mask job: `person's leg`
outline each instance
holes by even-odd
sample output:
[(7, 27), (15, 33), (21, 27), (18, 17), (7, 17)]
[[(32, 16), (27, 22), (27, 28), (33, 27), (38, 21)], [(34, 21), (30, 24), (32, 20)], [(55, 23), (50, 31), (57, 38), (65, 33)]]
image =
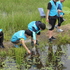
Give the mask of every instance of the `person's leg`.
[(18, 39), (16, 42), (12, 42), (14, 45), (14, 47), (19, 48), (20, 41)]
[(58, 17), (58, 21), (57, 30), (58, 32), (62, 32), (63, 30), (60, 28), (63, 21), (64, 21), (63, 18), (64, 17)]
[(3, 44), (3, 33), (2, 31), (2, 36), (0, 38), (0, 46), (1, 48), (5, 48)]
[(49, 40), (51, 43), (52, 40), (52, 36), (54, 39), (53, 35), (53, 31), (55, 26), (56, 20), (57, 19), (49, 19), (49, 23), (51, 26), (51, 28), (49, 30)]
[(3, 44), (3, 43), (4, 42), (0, 43), (0, 47), (3, 48), (5, 48)]
[(53, 30), (49, 30), (49, 37), (50, 39), (53, 35)]

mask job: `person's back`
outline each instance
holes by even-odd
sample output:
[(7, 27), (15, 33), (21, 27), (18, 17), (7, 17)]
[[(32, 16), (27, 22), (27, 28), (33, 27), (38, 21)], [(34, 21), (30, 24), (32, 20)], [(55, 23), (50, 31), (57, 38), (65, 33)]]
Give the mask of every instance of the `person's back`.
[(57, 7), (57, 1), (59, 0), (52, 0), (50, 1), (49, 2), (47, 8), (46, 21), (50, 24), (51, 28), (49, 28), (49, 42), (53, 42), (51, 41), (57, 39), (53, 37), (53, 33), (56, 22), (58, 12)]
[[(61, 1), (61, 0), (57, 2), (57, 9), (60, 10), (63, 12), (60, 12), (59, 11), (58, 16), (62, 17), (64, 15), (63, 11), (61, 10), (63, 9), (63, 5)], [(63, 0), (63, 1), (64, 1), (65, 0)]]
[(31, 32), (32, 31), (31, 45), (34, 46), (32, 44), (35, 43), (33, 44), (38, 44), (39, 46), (38, 41), (38, 37), (40, 34), (41, 30), (44, 30), (46, 27), (46, 25), (40, 21), (33, 21), (28, 24), (28, 28)]
[(13, 34), (12, 39), (11, 37), (11, 41), (14, 45), (14, 47), (19, 48), (20, 44), (21, 45), (26, 49), (29, 54), (31, 54), (30, 50), (28, 48), (25, 44), (25, 40), (30, 36), (32, 36), (32, 32), (29, 30), (21, 30)]
[(25, 35), (25, 30), (21, 30), (15, 33), (14, 34), (11, 39), (12, 42), (16, 42), (14, 41), (21, 39), (19, 38), (24, 38), (25, 41), (27, 38)]
[(40, 24), (39, 21), (33, 21), (28, 24), (28, 29), (31, 31), (38, 32), (36, 31), (40, 30), (39, 25)]
[(61, 0), (57, 2), (58, 15), (58, 23), (55, 27), (57, 28), (57, 32), (63, 32), (63, 31), (60, 27), (63, 21), (64, 21), (63, 16), (64, 14), (62, 8), (63, 10), (63, 6), (62, 3), (66, 0)]

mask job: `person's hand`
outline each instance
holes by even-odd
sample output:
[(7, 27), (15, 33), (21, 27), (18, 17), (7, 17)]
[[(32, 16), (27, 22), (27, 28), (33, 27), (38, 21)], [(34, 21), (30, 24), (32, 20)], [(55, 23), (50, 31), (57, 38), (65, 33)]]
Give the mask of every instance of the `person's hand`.
[(58, 10), (58, 13), (62, 12), (62, 10)]
[(60, 17), (63, 17), (61, 14)]
[(49, 19), (46, 19), (47, 22), (49, 22)]
[(28, 50), (28, 53), (31, 54), (31, 52), (32, 51)]
[(34, 46), (36, 44), (36, 40), (34, 40)]

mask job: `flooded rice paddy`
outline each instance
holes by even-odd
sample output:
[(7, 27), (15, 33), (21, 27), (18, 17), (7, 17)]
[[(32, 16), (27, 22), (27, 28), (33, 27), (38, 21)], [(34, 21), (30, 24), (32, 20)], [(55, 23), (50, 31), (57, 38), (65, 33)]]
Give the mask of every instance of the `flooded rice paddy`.
[(7, 56), (6, 56), (4, 60), (0, 66), (0, 70), (69, 70), (70, 68), (70, 44), (65, 44), (67, 45), (60, 45), (62, 46), (58, 45), (60, 46), (54, 45), (53, 46), (51, 45), (42, 47), (42, 48), (33, 47), (32, 50), (32, 54), (30, 55), (25, 55), (23, 63), (21, 65), (17, 64), (15, 59), (11, 57)]

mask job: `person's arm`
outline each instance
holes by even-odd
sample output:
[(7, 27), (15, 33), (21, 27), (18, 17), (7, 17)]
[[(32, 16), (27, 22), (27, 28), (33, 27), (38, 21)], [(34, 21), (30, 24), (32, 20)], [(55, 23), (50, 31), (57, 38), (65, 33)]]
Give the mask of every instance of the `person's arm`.
[(51, 7), (52, 7), (51, 3), (49, 1), (47, 8), (46, 19), (47, 22), (49, 22), (49, 19), (48, 19)]
[(58, 9), (58, 13), (63, 12), (62, 10)]
[(30, 55), (31, 53), (31, 52), (27, 47), (25, 44), (25, 42), (23, 38), (21, 39), (20, 40), (20, 41), (23, 46), (27, 51)]
[(58, 4), (58, 8), (56, 9), (58, 9), (58, 13), (63, 12), (61, 8), (61, 6), (62, 5)]
[[(61, 18), (63, 16), (63, 11), (59, 9), (58, 10), (58, 14)], [(61, 12), (62, 14), (60, 14)]]
[(47, 10), (46, 19), (47, 22), (49, 22), (49, 18), (48, 20), (50, 10)]
[(33, 40), (35, 46), (36, 43), (36, 34), (33, 30)]

